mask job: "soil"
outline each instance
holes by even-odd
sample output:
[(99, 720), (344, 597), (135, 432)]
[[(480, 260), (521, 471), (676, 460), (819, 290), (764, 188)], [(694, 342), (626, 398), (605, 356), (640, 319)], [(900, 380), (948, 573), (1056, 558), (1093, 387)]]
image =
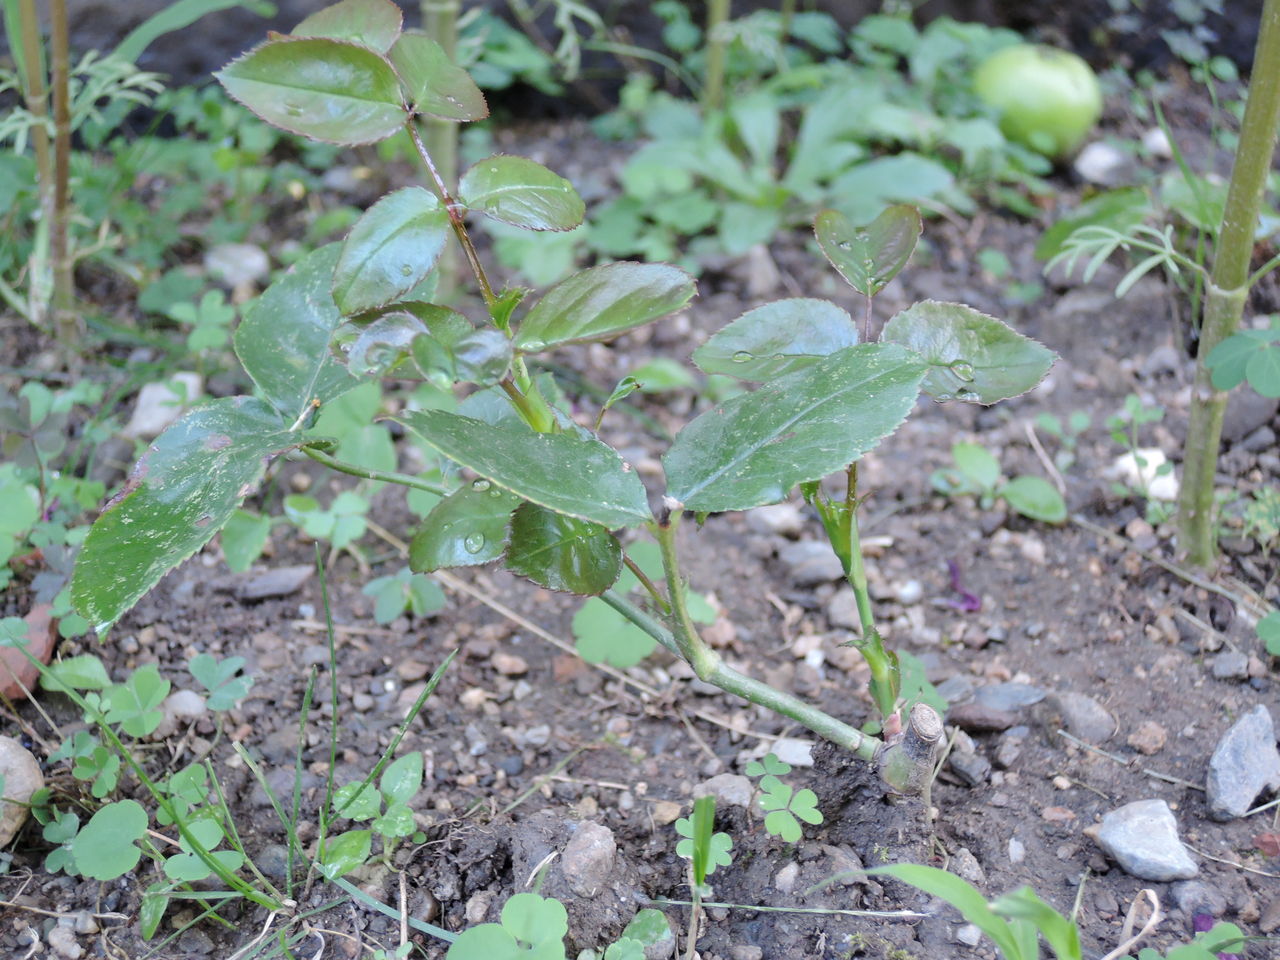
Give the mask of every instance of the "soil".
[[(1192, 914), (1215, 913), (1257, 937), (1280, 926), (1280, 864), (1259, 852), (1254, 836), (1274, 829), (1273, 812), (1220, 824), (1208, 818), (1202, 789), (1208, 757), (1232, 720), (1261, 703), (1280, 716), (1280, 689), (1252, 630), (1252, 609), (1223, 595), (1276, 597), (1276, 558), (1233, 535), (1211, 581), (1188, 581), (1155, 561), (1172, 555), (1169, 528), (1147, 524), (1140, 503), (1114, 493), (1106, 471), (1120, 451), (1102, 424), (1132, 392), (1166, 409), (1142, 441), (1176, 454), (1186, 418), (1191, 373), (1171, 291), (1151, 277), (1120, 302), (1111, 296), (1120, 268), (1105, 267), (1090, 285), (1050, 276), (1044, 296), (1027, 305), (1008, 298), (1010, 282), (1039, 280), (1038, 225), (988, 212), (963, 223), (932, 219), (912, 266), (876, 302), (880, 319), (921, 298), (965, 301), (1044, 342), (1061, 356), (1047, 379), (1027, 396), (989, 409), (923, 401), (910, 422), (861, 462), (872, 591), (888, 643), (922, 658), (931, 681), (952, 692), (1010, 682), (1093, 697), (1115, 718), (1115, 731), (1093, 750), (1058, 734), (1058, 718), (1041, 705), (1018, 710), (1011, 730), (957, 735), (953, 750), (990, 760), (987, 771), (948, 764), (924, 803), (886, 797), (865, 766), (822, 745), (789, 779), (816, 792), (825, 820), (791, 847), (767, 835), (758, 812), (721, 802), (717, 826), (734, 837), (734, 863), (713, 875), (715, 902), (697, 942), (702, 960), (994, 958), (990, 941), (966, 946), (963, 922), (951, 908), (898, 884), (848, 872), (888, 862), (948, 864), (992, 896), (1028, 884), (1063, 913), (1077, 903), (1088, 957), (1116, 947), (1126, 912), (1145, 887), (1155, 891), (1168, 915), (1145, 944), (1162, 948), (1191, 939)], [(606, 945), (641, 905), (689, 897), (671, 820), (686, 814), (701, 782), (738, 772), (782, 738), (810, 739), (799, 726), (696, 683), (688, 669), (661, 652), (622, 674), (587, 665), (566, 648), (577, 599), (551, 593), (492, 568), (454, 572), (441, 613), (378, 627), (361, 588), (370, 575), (346, 552), (330, 560), (327, 582), (338, 644), (331, 667), (318, 577), (288, 596), (245, 602), (240, 588), (269, 570), (313, 561), (314, 547), (292, 526), (278, 525), (262, 563), (245, 575), (228, 573), (216, 541), (168, 576), (121, 621), (106, 644), (64, 642), (61, 656), (95, 650), (114, 676), (152, 662), (178, 687), (191, 684), (183, 665), (198, 652), (246, 657), (254, 689), (219, 725), (207, 715), (157, 741), (149, 761), (159, 773), (211, 755), (246, 847), (267, 875), (279, 877), (284, 830), (232, 742), (256, 757), (276, 792), (290, 792), (304, 695), (313, 678), (318, 702), (303, 724), (302, 841), (312, 843), (330, 755), (330, 681), (337, 682), (338, 783), (363, 777), (431, 673), (452, 649), (459, 654), (399, 748), (424, 752), (429, 777), (414, 809), (427, 840), (352, 878), (376, 900), (451, 930), (497, 917), (503, 902), (543, 870), (542, 893), (565, 899), (573, 950)], [(729, 662), (856, 724), (872, 718), (864, 665), (849, 647), (847, 601), (834, 578), (802, 578), (777, 555), (791, 540), (822, 540), (817, 516), (800, 508), (800, 527), (779, 534), (748, 514), (717, 515), (683, 530), (689, 580), (723, 611), (710, 636)], [(87, 957), (225, 958), (255, 941), (269, 918), (250, 906), (225, 912), (231, 928), (203, 921), (156, 948), (139, 940), (136, 911), (153, 869), (106, 884), (47, 874), (38, 828), (19, 836), (8, 875), (1, 878), (0, 956), (41, 956), (54, 915), (96, 913), (98, 933), (78, 937)], [(567, 350), (556, 359), (605, 387), (653, 355), (685, 358), (704, 336), (768, 296), (827, 296), (854, 312), (861, 307), (797, 231), (767, 251), (779, 274), (776, 289), (762, 290), (759, 256), (710, 268), (690, 311), (607, 345)], [(1061, 448), (1033, 423), (1039, 413), (1092, 417), (1061, 477), (1074, 521), (1055, 527), (931, 491), (930, 472), (947, 465), (951, 443), (973, 439), (998, 455), (1006, 475), (1052, 475), (1045, 464)], [(1201, 869), (1191, 884), (1152, 883), (1125, 874), (1085, 833), (1109, 810), (1146, 797), (1167, 800)], [(400, 922), (344, 897), (336, 907), (298, 922), (297, 956), (352, 957), (399, 943)], [(1244, 494), (1280, 479), (1275, 403), (1232, 405), (1220, 482)], [(520, 148), (576, 179), (607, 156), (579, 124), (522, 131)], [(607, 826), (617, 846), (612, 870), (597, 889), (566, 867), (565, 845), (589, 823)], [(347, 479), (283, 461), (258, 506), (278, 515), (285, 491), (347, 488)], [(624, 415), (607, 430), (651, 485), (662, 444)], [(646, 412), (672, 430), (706, 404), (690, 390), (643, 398)], [(411, 519), (398, 492), (381, 491), (371, 517), (402, 538)], [(1209, 660), (1223, 648), (1253, 654), (1247, 679), (1215, 679)], [(298, 913), (329, 904), (335, 888), (319, 882), (296, 891)], [(1005, 252), (1013, 275), (999, 280), (976, 267), (983, 247)], [(378, 574), (399, 570), (401, 558), (370, 535)], [(168, 937), (198, 913), (175, 902), (160, 931)], [(51, 736), (36, 708), (17, 710), (39, 741)], [(683, 947), (688, 907), (663, 905)], [(952, 570), (981, 609), (956, 610)], [(57, 696), (41, 702), (60, 724), (78, 719)], [(1254, 960), (1277, 955), (1273, 940), (1242, 951)], [(439, 942), (413, 932), (427, 957), (444, 956)], [(830, 912), (770, 912), (759, 908), (827, 908)], [(50, 768), (63, 790), (84, 787)], [(909, 911), (881, 918), (838, 911)], [(1076, 188), (1061, 179), (1062, 204)]]

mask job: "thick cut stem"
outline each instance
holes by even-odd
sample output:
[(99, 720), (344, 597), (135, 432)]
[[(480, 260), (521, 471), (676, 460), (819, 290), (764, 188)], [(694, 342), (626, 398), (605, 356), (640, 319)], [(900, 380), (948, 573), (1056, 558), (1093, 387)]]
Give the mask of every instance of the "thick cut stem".
[[(455, 189), (457, 181), (458, 123), (428, 117), (424, 122), (426, 150), (435, 162), (440, 177), (450, 190)], [(451, 61), (456, 59), (458, 33), (457, 24), (461, 9), (461, 0), (422, 0), (420, 6), (423, 30), (439, 44)], [(440, 298), (447, 299), (458, 286), (458, 267), (453, 249), (447, 246), (442, 252), (438, 267)]]
[(726, 47), (723, 25), (728, 21), (730, 13), (730, 0), (709, 0), (706, 28), (706, 71), (703, 92), (703, 107), (708, 112), (720, 109), (724, 102)]
[(1205, 567), (1212, 562), (1215, 550), (1214, 479), (1227, 394), (1214, 388), (1205, 362), (1212, 350), (1238, 328), (1248, 291), (1249, 271), (1261, 198), (1274, 151), (1280, 114), (1280, 0), (1265, 0), (1248, 99), (1222, 220), (1201, 330), (1184, 459), (1184, 472), (1178, 511), (1179, 545), (1192, 565)]

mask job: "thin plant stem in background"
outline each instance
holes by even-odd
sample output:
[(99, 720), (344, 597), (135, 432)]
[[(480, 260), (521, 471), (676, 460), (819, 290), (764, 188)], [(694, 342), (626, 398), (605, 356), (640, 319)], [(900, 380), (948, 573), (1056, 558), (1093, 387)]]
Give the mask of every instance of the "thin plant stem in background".
[(1212, 563), (1215, 551), (1214, 480), (1228, 393), (1215, 389), (1206, 360), (1215, 347), (1238, 329), (1247, 297), (1249, 274), (1262, 195), (1274, 151), (1280, 114), (1280, 0), (1265, 0), (1248, 99), (1219, 234), (1219, 241), (1205, 300), (1184, 456), (1184, 473), (1178, 506), (1179, 547), (1191, 564), (1204, 567)]
[[(440, 178), (450, 191), (456, 190), (458, 171), (458, 123), (451, 121), (427, 118), (421, 121), (427, 151), (434, 161)], [(423, 30), (437, 42), (451, 61), (456, 60), (458, 33), (458, 20), (461, 13), (461, 0), (422, 0), (420, 6)], [(438, 288), (440, 298), (447, 301), (459, 284), (457, 256), (452, 247), (446, 246), (440, 256)]]
[(82, 327), (74, 309), (74, 267), (69, 237), (70, 206), (69, 189), (69, 167), (71, 148), (69, 25), (65, 0), (53, 0), (50, 4), (51, 87), (54, 122), (53, 164), (54, 169), (52, 218), (50, 222), (50, 257), (53, 275), (52, 311), (59, 350), (71, 364), (79, 356), (79, 337)]
[(706, 30), (706, 67), (702, 101), (704, 109), (709, 112), (720, 109), (724, 102), (726, 48), (727, 46), (724, 27), (730, 16), (730, 0), (709, 0)]

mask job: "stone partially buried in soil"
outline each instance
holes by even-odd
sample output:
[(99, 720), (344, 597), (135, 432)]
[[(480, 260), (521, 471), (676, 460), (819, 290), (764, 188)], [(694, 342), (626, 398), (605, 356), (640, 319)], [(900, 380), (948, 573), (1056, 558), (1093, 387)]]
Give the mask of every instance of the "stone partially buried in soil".
[(238, 589), (237, 596), (242, 600), (252, 601), (287, 596), (296, 592), (308, 581), (316, 568), (311, 563), (277, 568), (255, 576)]
[(0, 779), (3, 783), (4, 800), (0, 802), (0, 849), (6, 847), (29, 816), (30, 809), (26, 804), (34, 793), (46, 784), (37, 759), (15, 739), (0, 735)]
[(1048, 695), (1044, 701), (1035, 708), (1036, 714), (1051, 740), (1056, 738), (1057, 729), (1061, 728), (1071, 735), (1091, 744), (1100, 744), (1110, 739), (1117, 729), (1117, 721), (1104, 707), (1091, 697), (1070, 691), (1062, 691)]
[(1161, 799), (1149, 799), (1129, 803), (1105, 815), (1100, 825), (1088, 830), (1100, 847), (1128, 873), (1141, 879), (1156, 881), (1186, 880), (1195, 877), (1198, 867), (1179, 838), (1177, 823), (1166, 802)]
[(1280, 789), (1280, 753), (1277, 749), (1273, 718), (1265, 706), (1260, 704), (1239, 719), (1223, 736), (1210, 758), (1206, 783), (1207, 801), (1210, 815), (1214, 820), (1225, 821), (1244, 816), (1264, 789)]

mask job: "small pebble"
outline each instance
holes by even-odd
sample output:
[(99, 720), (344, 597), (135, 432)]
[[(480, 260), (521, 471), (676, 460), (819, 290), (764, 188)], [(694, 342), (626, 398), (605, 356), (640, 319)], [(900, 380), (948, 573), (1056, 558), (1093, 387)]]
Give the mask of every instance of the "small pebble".
[(516, 676), (526, 674), (529, 668), (527, 661), (523, 658), (517, 655), (500, 651), (494, 653), (491, 659), (491, 664), (498, 673), (507, 676)]
[(1021, 863), (1025, 858), (1025, 846), (1021, 841), (1016, 838), (1010, 838), (1008, 842), (1008, 854), (1010, 863), (1015, 865)]
[(1242, 681), (1248, 678), (1248, 655), (1239, 651), (1225, 650), (1213, 657), (1211, 664), (1211, 671), (1214, 678), (1221, 680), (1233, 680)]
[(1128, 873), (1141, 879), (1163, 881), (1194, 878), (1199, 869), (1179, 837), (1176, 819), (1164, 799), (1146, 799), (1132, 802), (1105, 814), (1100, 825), (1085, 831), (1094, 836), (1099, 846)]
[(799, 873), (799, 864), (793, 861), (780, 868), (774, 878), (774, 886), (780, 893), (787, 894), (791, 893), (795, 886)]
[(970, 947), (976, 947), (981, 940), (982, 936), (981, 930), (975, 924), (964, 924), (956, 930), (956, 938), (957, 942)]
[(1128, 746), (1146, 755), (1153, 755), (1161, 750), (1167, 742), (1167, 731), (1157, 722), (1149, 720), (1139, 725), (1127, 739)]

